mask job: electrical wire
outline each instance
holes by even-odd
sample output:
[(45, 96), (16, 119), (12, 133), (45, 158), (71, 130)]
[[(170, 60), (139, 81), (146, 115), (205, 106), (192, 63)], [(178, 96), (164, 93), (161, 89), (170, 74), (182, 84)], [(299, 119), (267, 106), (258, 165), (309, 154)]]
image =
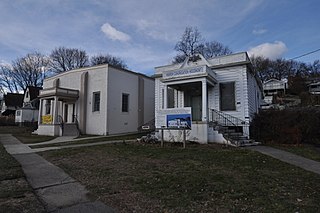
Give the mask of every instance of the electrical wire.
[(296, 57), (289, 59), (292, 60), (293, 60), (303, 57), (307, 55), (309, 55), (316, 52), (320, 51), (320, 47), (319, 49), (306, 53)]

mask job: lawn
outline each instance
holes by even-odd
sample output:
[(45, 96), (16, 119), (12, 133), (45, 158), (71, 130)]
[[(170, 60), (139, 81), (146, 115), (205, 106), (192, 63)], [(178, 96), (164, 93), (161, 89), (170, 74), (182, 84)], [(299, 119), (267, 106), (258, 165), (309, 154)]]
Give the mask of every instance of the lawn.
[(98, 138), (91, 138), (97, 136), (91, 136), (87, 137), (81, 136), (83, 137), (77, 137), (82, 139), (68, 142), (58, 143), (45, 144), (41, 145), (35, 145), (31, 147), (34, 148), (39, 148), (57, 146), (75, 145), (80, 144), (87, 144), (92, 143), (109, 141), (113, 141), (117, 140), (117, 141), (136, 140), (137, 138), (141, 138), (141, 137), (146, 135), (148, 133), (136, 133), (132, 134), (124, 135), (111, 136), (107, 136), (103, 137), (99, 136)]
[(37, 199), (33, 192), (32, 188), (28, 184), (25, 178), (24, 174), (20, 165), (15, 159), (8, 154), (0, 142), (0, 212), (31, 212), (29, 213), (43, 212), (45, 211), (43, 207)]
[(23, 143), (37, 143), (46, 141), (54, 139), (56, 137), (51, 136), (47, 136), (33, 135), (32, 132), (33, 131), (32, 128), (27, 127), (11, 126), (0, 126), (0, 134), (11, 134), (14, 136)]
[(317, 212), (320, 207), (320, 176), (282, 162), (259, 153), (239, 148), (225, 147), (217, 145), (203, 145), (189, 144), (185, 150), (181, 146), (171, 145), (161, 148), (157, 145), (149, 145), (133, 143), (120, 143), (100, 146), (71, 149), (66, 149), (41, 153), (45, 158), (62, 168), (68, 173), (83, 184), (103, 202), (113, 207), (119, 212)]
[(298, 146), (290, 144), (280, 144), (276, 145), (273, 145), (273, 147), (299, 155), (303, 157), (311, 159), (320, 162), (320, 147), (316, 147), (315, 145), (307, 144), (302, 144)]

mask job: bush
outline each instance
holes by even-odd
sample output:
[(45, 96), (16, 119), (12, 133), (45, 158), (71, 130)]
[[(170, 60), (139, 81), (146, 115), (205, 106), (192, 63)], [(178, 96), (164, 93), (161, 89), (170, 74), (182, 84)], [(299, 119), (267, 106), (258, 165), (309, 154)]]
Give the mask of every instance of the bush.
[(15, 125), (15, 117), (13, 116), (0, 116), (0, 126), (11, 126)]
[(320, 133), (319, 129), (320, 125), (320, 108), (292, 108), (294, 109), (276, 110), (272, 110), (262, 111), (256, 115), (252, 123), (251, 128), (252, 137), (255, 139), (264, 143), (277, 143), (294, 144), (307, 143), (316, 144), (320, 144)]

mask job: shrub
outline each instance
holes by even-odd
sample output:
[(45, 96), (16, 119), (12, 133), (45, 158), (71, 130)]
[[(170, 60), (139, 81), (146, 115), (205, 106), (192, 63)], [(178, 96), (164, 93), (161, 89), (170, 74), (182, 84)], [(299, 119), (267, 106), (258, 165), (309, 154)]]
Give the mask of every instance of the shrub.
[(277, 110), (270, 110), (262, 111), (256, 115), (252, 123), (251, 127), (252, 137), (259, 141), (266, 143), (277, 143), (296, 144), (305, 143), (320, 144), (320, 133), (319, 129), (320, 125), (320, 108), (291, 108), (293, 109)]

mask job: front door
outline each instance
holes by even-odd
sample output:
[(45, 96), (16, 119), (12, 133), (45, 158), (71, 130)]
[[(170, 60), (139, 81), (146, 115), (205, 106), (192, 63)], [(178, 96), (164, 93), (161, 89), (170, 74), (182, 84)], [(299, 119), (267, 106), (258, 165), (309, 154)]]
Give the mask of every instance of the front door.
[(201, 121), (202, 117), (202, 97), (200, 96), (192, 96), (191, 99), (192, 118), (192, 120), (197, 121)]
[(74, 121), (75, 109), (75, 104), (69, 104), (65, 103), (64, 106), (64, 122), (67, 123), (72, 123), (76, 121)]
[(67, 123), (68, 123), (68, 104), (65, 104), (64, 107), (64, 122)]

